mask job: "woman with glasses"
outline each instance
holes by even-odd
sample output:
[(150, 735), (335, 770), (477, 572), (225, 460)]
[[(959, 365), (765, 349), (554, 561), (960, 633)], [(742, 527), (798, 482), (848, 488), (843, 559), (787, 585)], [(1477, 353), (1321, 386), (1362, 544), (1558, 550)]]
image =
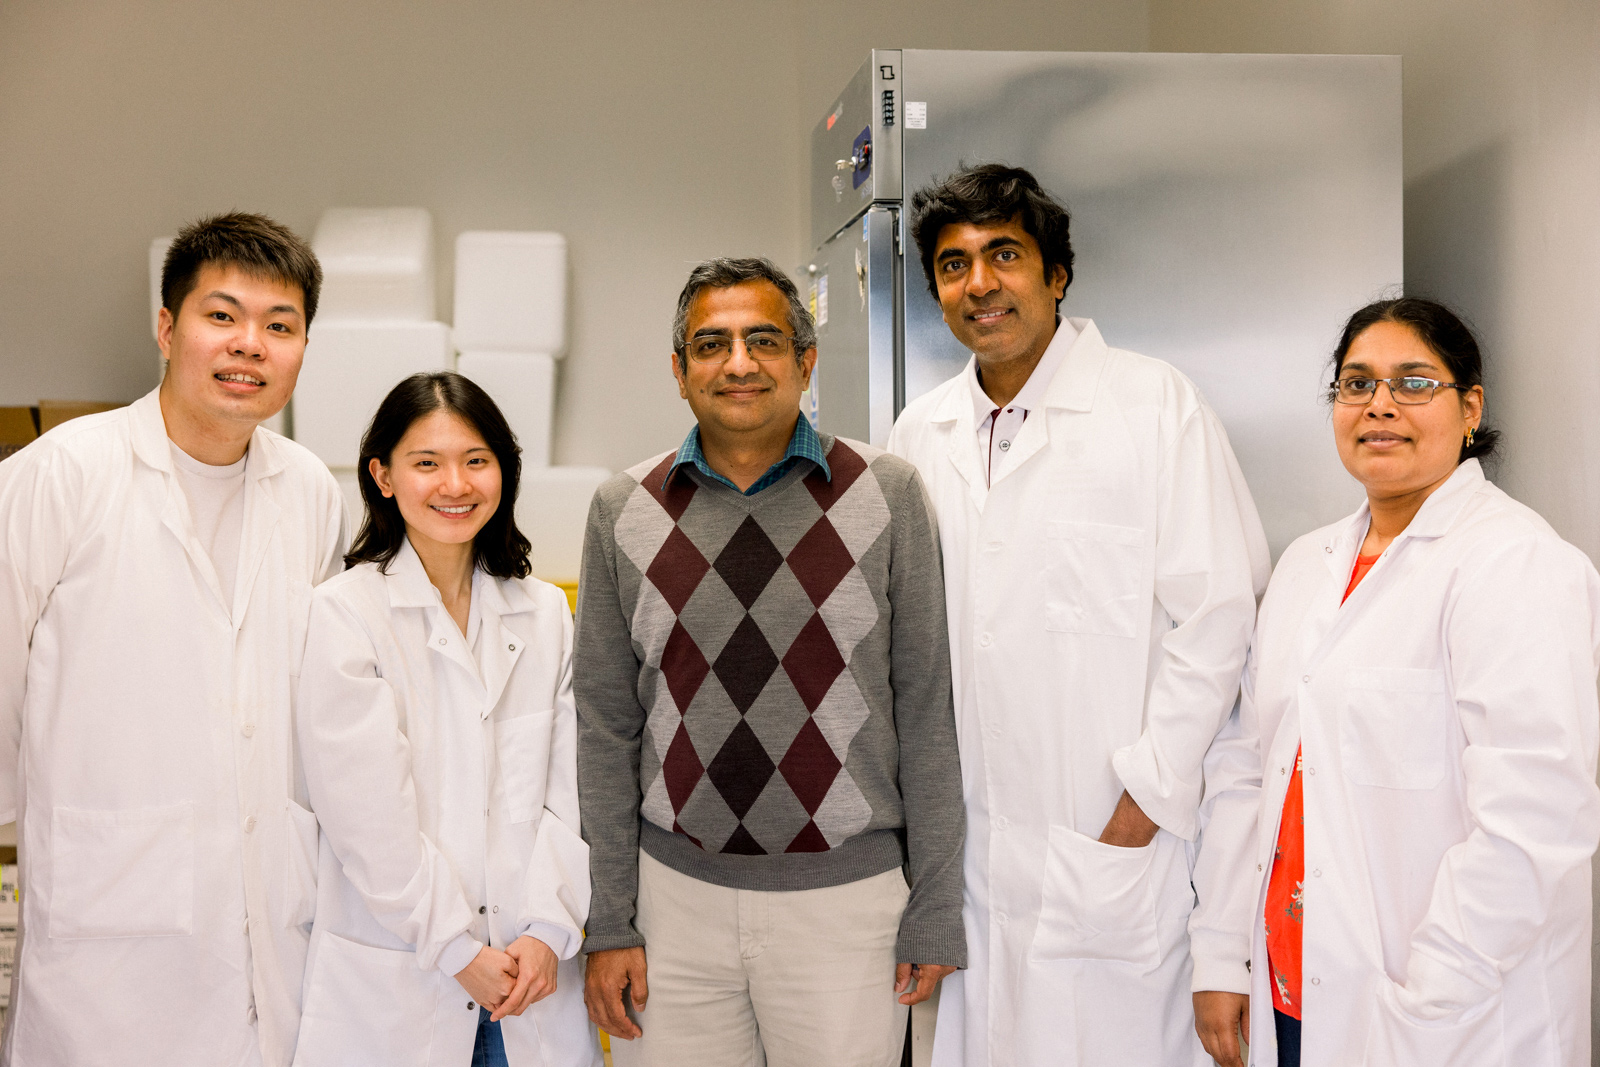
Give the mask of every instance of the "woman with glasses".
[(1240, 1064), (1236, 1029), (1242, 1018), (1255, 1064), (1423, 1067), (1589, 1063), (1590, 859), (1600, 838), (1596, 677), (1600, 659), (1600, 577), (1583, 553), (1560, 539), (1542, 518), (1486, 481), (1479, 459), (1493, 452), (1498, 434), (1483, 427), (1482, 362), (1475, 339), (1454, 313), (1431, 301), (1405, 297), (1363, 307), (1347, 323), (1334, 358), (1332, 425), (1338, 455), (1368, 496), (1353, 517), (1300, 538), (1283, 554), (1261, 606), (1238, 711), (1208, 757), (1208, 818), (1194, 880), (1200, 900), (1191, 925), (1197, 973), (1236, 991), (1196, 993), (1197, 1026), (1208, 1051), (1223, 1065)]
[(561, 590), (529, 577), (528, 544), (512, 517), (520, 467), (519, 449), (502, 414), (482, 388), (458, 374), (443, 371), (404, 379), (382, 402), (361, 444), (359, 478), (367, 515), (340, 574), (315, 589), (298, 692), (297, 727), (306, 783), (321, 829), (317, 906), (310, 945), (295, 1067), (597, 1067), (601, 1055), (584, 1007), (578, 949), (590, 896), (587, 847), (580, 837), (576, 780), (576, 719), (571, 687), (573, 623)]

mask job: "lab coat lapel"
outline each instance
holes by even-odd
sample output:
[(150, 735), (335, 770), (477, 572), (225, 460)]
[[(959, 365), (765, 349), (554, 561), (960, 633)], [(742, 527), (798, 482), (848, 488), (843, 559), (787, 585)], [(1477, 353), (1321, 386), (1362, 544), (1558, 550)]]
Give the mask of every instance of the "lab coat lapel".
[(482, 714), (488, 718), (502, 697), (512, 671), (525, 648), (525, 640), (509, 626), (507, 617), (522, 611), (532, 611), (532, 603), (516, 583), (504, 583), (485, 575), (481, 585), (480, 649), (486, 698)]
[(130, 406), (132, 443), (136, 457), (160, 474), (164, 488), (160, 511), (161, 521), (182, 547), (221, 611), (230, 614), (221, 592), (220, 582), (212, 561), (195, 536), (188, 503), (174, 471), (171, 452), (172, 445), (167, 436), (159, 404), (159, 388), (147, 394)]
[(247, 611), (254, 585), (260, 572), (283, 511), (275, 498), (273, 477), (283, 469), (284, 464), (278, 449), (267, 433), (258, 427), (251, 440), (247, 464), (243, 524), (235, 583), (232, 617), (236, 627), (241, 625)]
[(390, 564), (385, 578), (391, 609), (410, 608), (422, 609), (428, 630), (426, 643), (430, 656), (437, 656), (456, 665), (481, 689), (483, 683), (464, 635), (444, 606), (437, 590), (430, 581), (420, 560), (408, 539), (404, 539), (398, 552)]
[[(1076, 329), (1076, 335), (1045, 391), (1044, 397), (1037, 410), (1031, 411), (1014, 440), (1009, 454), (992, 475), (990, 481), (991, 489), (1021, 469), (1024, 463), (1050, 444), (1052, 437), (1049, 413), (1052, 409), (1079, 412), (1091, 412), (1100, 377), (1108, 357), (1108, 348), (1091, 319), (1073, 319), (1069, 322)], [(1067, 335), (1058, 331), (1057, 337), (1064, 341)]]
[[(947, 434), (947, 454), (953, 467), (967, 485), (969, 498), (976, 509), (982, 512), (988, 491), (981, 457), (978, 449), (971, 401), (966, 388), (948, 390), (929, 421)], [(962, 372), (963, 376), (975, 374), (974, 360), (970, 360)]]

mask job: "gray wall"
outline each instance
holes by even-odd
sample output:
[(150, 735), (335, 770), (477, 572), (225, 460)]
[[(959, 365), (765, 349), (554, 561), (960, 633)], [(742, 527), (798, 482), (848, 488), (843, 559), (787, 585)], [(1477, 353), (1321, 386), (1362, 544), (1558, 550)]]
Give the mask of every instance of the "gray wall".
[(0, 405), (43, 398), (132, 400), (154, 384), (145, 262), (147, 243), (200, 214), (234, 208), (266, 211), (307, 235), (326, 206), (422, 205), (433, 212), (439, 249), (439, 314), (449, 318), (453, 237), (464, 229), (554, 229), (568, 234), (573, 266), (571, 353), (559, 368), (555, 460), (619, 468), (678, 442), (689, 422), (668, 370), (670, 312), (686, 271), (695, 261), (718, 254), (763, 254), (790, 268), (806, 251), (802, 185), (810, 127), (872, 46), (1142, 50), (1148, 34), (1144, 5), (1083, 0), (1010, 4), (1003, 19), (947, 0), (855, 4), (790, 0), (483, 0), (473, 3), (242, 2), (5, 0), (0, 10)]

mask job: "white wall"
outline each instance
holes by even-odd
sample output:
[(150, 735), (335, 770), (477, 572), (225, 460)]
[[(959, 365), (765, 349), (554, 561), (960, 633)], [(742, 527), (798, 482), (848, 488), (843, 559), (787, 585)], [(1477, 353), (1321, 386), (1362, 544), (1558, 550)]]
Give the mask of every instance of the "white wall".
[(1146, 39), (1145, 2), (1009, 3), (1002, 19), (947, 0), (847, 4), (841, 0), (481, 0), (456, 4), (159, 0), (144, 2), (7, 0), (0, 7), (0, 405), (54, 398), (133, 399), (153, 384), (154, 346), (149, 336), (145, 258), (148, 241), (201, 214), (236, 208), (265, 211), (307, 235), (325, 206), (421, 205), (433, 211), (440, 254), (439, 309), (449, 315), (453, 237), (464, 228), (554, 229), (568, 234), (573, 264), (572, 352), (559, 371), (555, 461), (619, 468), (678, 442), (690, 422), (668, 372), (671, 309), (689, 266), (712, 255), (765, 254), (789, 269), (807, 252), (805, 190), (810, 127), (873, 46), (1142, 50)]
[(1150, 0), (1150, 48), (1159, 51), (1397, 53), (1404, 57), (1406, 285), (1410, 291), (1439, 297), (1459, 308), (1478, 328), (1486, 349), (1488, 417), (1505, 431), (1498, 483), (1549, 519), (1561, 534), (1600, 561), (1600, 173), (1600, 5), (1590, 0)]

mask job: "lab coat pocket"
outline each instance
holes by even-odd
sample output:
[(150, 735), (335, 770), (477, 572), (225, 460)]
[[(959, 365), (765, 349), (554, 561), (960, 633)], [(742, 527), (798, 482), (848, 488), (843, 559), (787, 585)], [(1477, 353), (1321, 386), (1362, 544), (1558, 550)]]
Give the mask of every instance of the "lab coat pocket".
[[(433, 1025), (440, 992), (440, 972), (420, 970), (413, 951), (376, 948), (352, 942), (324, 930), (314, 935), (315, 962), (307, 985), (294, 1067), (419, 1067), (429, 1062)], [(469, 999), (464, 990), (460, 998), (464, 1004)]]
[(1044, 579), (1045, 603), (1045, 627), (1047, 631), (1136, 637), (1142, 619), (1150, 612), (1139, 596), (1145, 534), (1141, 529), (1103, 524), (1059, 521), (1048, 523)]
[(1446, 766), (1447, 718), (1450, 706), (1444, 671), (1426, 669), (1367, 668), (1351, 671), (1346, 686), (1346, 704), (1339, 728), (1341, 756), (1345, 777), (1355, 784), (1398, 789), (1432, 789), (1442, 781)]
[(1059, 824), (1050, 827), (1039, 921), (1029, 956), (1037, 960), (1091, 959), (1135, 964), (1149, 970), (1160, 962), (1155, 903), (1150, 874), (1158, 842), (1137, 849), (1104, 844)]
[(512, 823), (536, 820), (543, 811), (553, 728), (554, 710), (546, 710), (496, 722), (495, 743), (498, 756), (504, 810)]
[(1504, 1067), (1506, 1056), (1502, 1006), (1498, 995), (1489, 1004), (1468, 1013), (1466, 1019), (1435, 1022), (1415, 1020), (1398, 1006), (1391, 981), (1382, 980), (1371, 1010), (1365, 1050), (1361, 1063), (1366, 1067)]
[(306, 642), (313, 587), (307, 582), (291, 579), (288, 583), (286, 603), (288, 642), (286, 648), (286, 661), (289, 675), (297, 678), (301, 672)]
[(196, 828), (192, 804), (185, 803), (158, 808), (109, 811), (84, 811), (58, 807), (52, 811), (52, 890), (49, 902), (49, 937), (65, 939), (189, 935), (193, 930)]
[(319, 826), (315, 815), (290, 799), (285, 801), (287, 810), (287, 853), (284, 864), (284, 927), (300, 926), (313, 921), (316, 903)]

